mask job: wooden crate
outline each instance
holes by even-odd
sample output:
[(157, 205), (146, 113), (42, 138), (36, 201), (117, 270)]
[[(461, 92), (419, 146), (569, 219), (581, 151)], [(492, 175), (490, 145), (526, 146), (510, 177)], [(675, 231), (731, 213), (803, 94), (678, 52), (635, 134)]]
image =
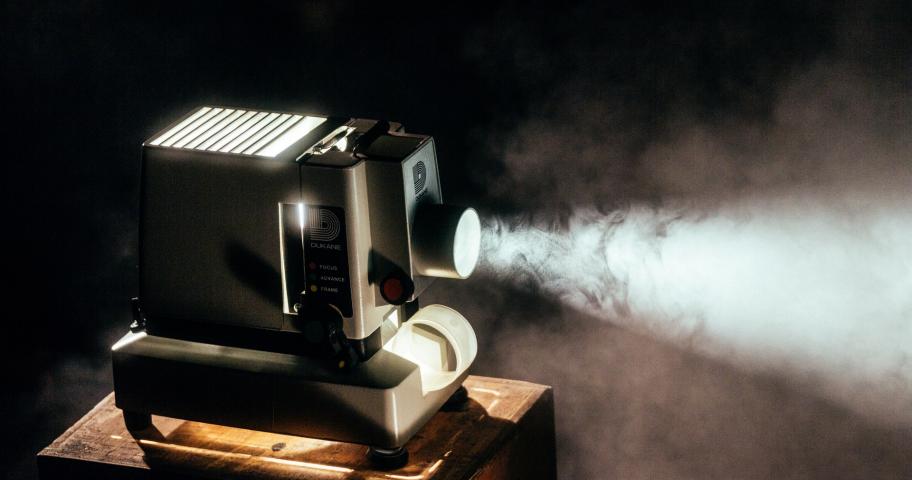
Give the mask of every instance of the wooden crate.
[(429, 479), (548, 479), (556, 477), (553, 399), (551, 387), (518, 381), (472, 376), (465, 382), (470, 398), (469, 408), (461, 412), (439, 412), (407, 445), (410, 455), (409, 464), (395, 471), (373, 470), (365, 457), (366, 446), (254, 431), (154, 416), (154, 428), (132, 436), (125, 428), (120, 410), (115, 407), (112, 393), (38, 455), (39, 474), (45, 480), (70, 478), (125, 479), (201, 478), (278, 479), (359, 479), (413, 480)]

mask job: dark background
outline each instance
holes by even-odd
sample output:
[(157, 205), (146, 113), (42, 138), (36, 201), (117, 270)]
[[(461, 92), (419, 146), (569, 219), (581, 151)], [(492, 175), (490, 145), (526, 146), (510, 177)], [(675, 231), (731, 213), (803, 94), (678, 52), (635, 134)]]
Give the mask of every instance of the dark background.
[[(137, 290), (136, 239), (140, 143), (178, 116), (203, 103), (389, 119), (403, 122), (407, 129), (436, 136), (444, 191), (449, 202), (475, 205), (484, 215), (513, 213), (542, 205), (489, 187), (505, 168), (498, 153), (520, 122), (555, 110), (554, 91), (578, 97), (619, 97), (631, 154), (664, 131), (666, 117), (683, 108), (707, 123), (720, 116), (764, 119), (781, 80), (803, 66), (844, 52), (846, 43), (854, 44), (850, 60), (872, 68), (877, 76), (908, 82), (909, 8), (899, 3), (857, 7), (840, 3), (755, 2), (613, 5), (599, 3), (572, 5), (530, 4), (431, 6), (262, 1), (236, 6), (221, 2), (5, 1), (2, 17), (3, 139), (3, 295), (6, 314), (0, 339), (3, 355), (1, 468), (11, 479), (35, 476), (33, 455), (111, 390), (108, 349), (129, 323), (128, 300)], [(476, 373), (516, 377), (557, 385), (558, 425), (603, 425), (581, 433), (559, 426), (560, 473), (568, 479), (600, 475), (702, 477), (732, 473), (743, 478), (858, 475), (891, 477), (909, 465), (900, 456), (910, 434), (870, 426), (832, 405), (792, 390), (778, 379), (743, 375), (701, 358), (583, 317), (571, 326), (547, 320), (566, 314), (548, 299), (482, 277), (430, 293), (435, 300), (471, 311), (482, 343)], [(692, 449), (662, 436), (661, 429), (686, 437), (717, 412), (738, 411), (745, 398), (748, 421), (739, 414), (713, 426), (717, 447), (744, 431), (769, 428), (755, 439), (762, 447), (741, 456), (710, 448)], [(659, 376), (688, 378), (688, 382), (645, 394), (605, 399), (619, 379), (595, 367), (609, 362), (626, 369), (657, 361), (669, 368)], [(653, 419), (657, 439), (607, 444), (612, 423), (629, 414)], [(556, 351), (592, 368), (590, 379), (571, 380), (536, 364), (559, 361)], [(693, 387), (733, 392), (716, 405), (689, 405)], [(804, 449), (834, 432), (846, 438), (833, 449)], [(659, 407), (632, 412), (604, 402), (638, 402)], [(507, 325), (504, 309), (530, 326), (518, 334)], [(557, 347), (536, 343), (540, 337), (558, 335), (566, 342)], [(654, 191), (617, 191), (620, 198), (650, 197)], [(516, 342), (516, 358), (507, 362), (500, 346)], [(604, 135), (597, 121), (582, 136)], [(836, 460), (850, 453), (854, 455), (848, 466)], [(605, 353), (588, 347), (604, 341)]]

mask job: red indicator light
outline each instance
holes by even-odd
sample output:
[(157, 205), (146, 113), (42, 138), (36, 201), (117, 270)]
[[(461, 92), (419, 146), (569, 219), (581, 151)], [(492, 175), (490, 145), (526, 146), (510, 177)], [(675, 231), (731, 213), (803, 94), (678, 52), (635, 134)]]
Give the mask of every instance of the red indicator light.
[(402, 272), (392, 272), (381, 281), (379, 286), (382, 297), (389, 303), (395, 305), (400, 305), (406, 302), (414, 292), (414, 285), (411, 279)]
[(400, 302), (404, 292), (402, 282), (397, 278), (388, 278), (383, 284), (382, 288), (383, 290), (383, 296), (392, 303)]

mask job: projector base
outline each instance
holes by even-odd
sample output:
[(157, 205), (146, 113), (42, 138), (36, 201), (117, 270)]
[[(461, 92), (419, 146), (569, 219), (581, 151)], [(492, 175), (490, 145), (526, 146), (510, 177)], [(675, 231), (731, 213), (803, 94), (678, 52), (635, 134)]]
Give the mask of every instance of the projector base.
[(395, 449), (404, 445), (440, 408), (460, 386), (468, 374), (467, 369), (454, 376), (449, 383), (435, 390), (423, 392), (421, 371), (417, 365), (396, 354), (382, 350), (350, 371), (333, 370), (324, 363), (300, 356), (213, 345), (130, 332), (112, 348), (116, 405), (125, 411), (124, 420), (130, 430), (140, 430), (149, 426), (151, 414), (255, 430), (362, 444), (384, 449)]
[[(409, 455), (408, 450), (404, 447), (392, 448), (372, 447), (367, 448), (366, 456), (372, 465), (379, 470), (391, 470), (400, 468), (404, 466), (408, 463)], [(152, 420), (152, 415), (147, 413), (140, 413), (124, 410), (122, 413), (125, 427), (131, 434), (138, 433), (153, 427)], [(463, 402), (467, 407), (468, 403), (467, 393), (459, 396), (465, 396)], [(466, 392), (465, 388), (461, 386), (457, 393)]]
[[(391, 470), (403, 467), (408, 463), (409, 455), (408, 450), (404, 447), (392, 448), (372, 447), (368, 448), (366, 455), (372, 466), (380, 470)], [(152, 427), (152, 415), (148, 413), (140, 413), (132, 411), (122, 410), (125, 428), (131, 433), (143, 431)], [(469, 409), (469, 394), (465, 386), (461, 385), (439, 410), (447, 412), (462, 412)]]

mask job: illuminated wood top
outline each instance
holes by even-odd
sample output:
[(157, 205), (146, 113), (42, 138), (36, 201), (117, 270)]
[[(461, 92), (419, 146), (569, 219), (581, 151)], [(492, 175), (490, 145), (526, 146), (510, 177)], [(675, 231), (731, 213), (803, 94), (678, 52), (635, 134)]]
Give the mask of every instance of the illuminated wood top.
[(470, 395), (470, 407), (464, 412), (439, 412), (407, 445), (410, 455), (409, 463), (399, 470), (381, 471), (372, 469), (365, 456), (366, 446), (253, 431), (155, 416), (152, 421), (156, 428), (133, 436), (125, 428), (120, 410), (115, 407), (113, 394), (109, 395), (37, 456), (42, 479), (73, 478), (226, 478), (285, 479), (384, 479), (401, 480), (440, 479), (553, 478), (555, 469), (553, 400), (550, 387), (519, 381), (470, 376), (465, 383)]

